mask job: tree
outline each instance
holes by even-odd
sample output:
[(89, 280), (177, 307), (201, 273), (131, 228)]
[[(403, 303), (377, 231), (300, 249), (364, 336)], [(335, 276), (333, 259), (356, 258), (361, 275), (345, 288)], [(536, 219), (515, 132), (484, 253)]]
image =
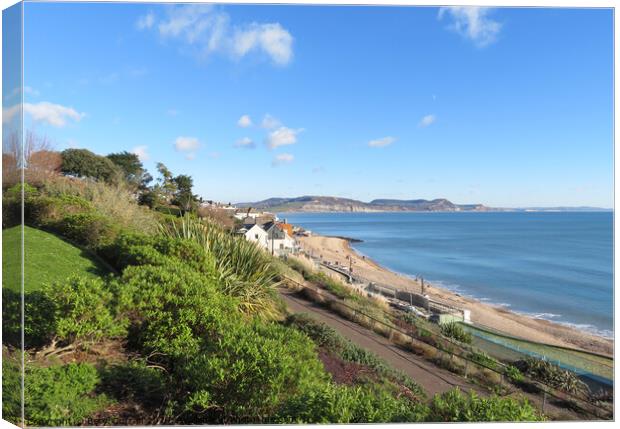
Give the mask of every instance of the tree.
[(62, 159), (62, 172), (79, 177), (86, 177), (112, 184), (117, 184), (122, 174), (121, 170), (109, 159), (105, 157), (97, 155), (90, 151), (85, 149), (67, 149), (61, 153)]
[(192, 177), (188, 175), (177, 175), (173, 180), (176, 185), (176, 191), (174, 197), (174, 203), (180, 207), (187, 211), (191, 209), (194, 204), (197, 200), (196, 196), (192, 193), (193, 181)]
[(48, 178), (59, 173), (61, 169), (62, 160), (60, 153), (54, 151), (52, 145), (48, 139), (37, 135), (31, 131), (27, 131), (22, 145), (18, 134), (14, 133), (8, 136), (3, 143), (3, 187), (9, 187), (21, 181), (22, 166), (25, 181), (34, 185), (39, 184)]
[(126, 151), (116, 153), (112, 153), (107, 156), (122, 172), (127, 183), (136, 189), (145, 190), (150, 182), (152, 181), (152, 177), (145, 168), (137, 155)]
[(158, 184), (153, 188), (161, 194), (163, 198), (168, 204), (172, 199), (177, 190), (177, 186), (172, 173), (163, 163), (159, 162), (156, 167), (161, 177), (158, 180)]

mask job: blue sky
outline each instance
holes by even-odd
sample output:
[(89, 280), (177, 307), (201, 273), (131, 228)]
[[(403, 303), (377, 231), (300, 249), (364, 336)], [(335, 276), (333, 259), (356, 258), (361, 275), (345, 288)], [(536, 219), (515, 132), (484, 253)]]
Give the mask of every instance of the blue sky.
[[(235, 202), (257, 200), (274, 196), (331, 195), (367, 200), (375, 198), (447, 198), (458, 203), (480, 203), (501, 207), (574, 205), (613, 206), (613, 13), (604, 9), (508, 9), (392, 7), (251, 6), (172, 6), (152, 4), (25, 4), (25, 48), (24, 69), (26, 126), (50, 138), (58, 150), (80, 146), (101, 154), (125, 150), (138, 152), (153, 173), (155, 162), (162, 161), (174, 172), (193, 175), (196, 191), (205, 198)], [(11, 106), (11, 95), (5, 90), (4, 107)]]

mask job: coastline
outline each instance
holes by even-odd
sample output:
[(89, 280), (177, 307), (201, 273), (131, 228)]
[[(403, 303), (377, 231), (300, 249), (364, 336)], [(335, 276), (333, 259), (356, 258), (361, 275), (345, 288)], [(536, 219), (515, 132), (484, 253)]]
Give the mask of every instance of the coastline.
[[(475, 298), (463, 295), (434, 283), (425, 281), (425, 291), (432, 299), (462, 308), (471, 310), (471, 318), (474, 323), (492, 328), (510, 335), (542, 343), (564, 347), (575, 348), (604, 355), (613, 356), (614, 341), (610, 339), (564, 324), (515, 312), (504, 306), (487, 303)], [(394, 287), (420, 293), (421, 285), (419, 281), (406, 275), (392, 271), (352, 248), (349, 241), (343, 238), (315, 235), (308, 237), (302, 237), (298, 240), (304, 250), (329, 261), (347, 266), (352, 259), (354, 275), (369, 281), (390, 285)]]

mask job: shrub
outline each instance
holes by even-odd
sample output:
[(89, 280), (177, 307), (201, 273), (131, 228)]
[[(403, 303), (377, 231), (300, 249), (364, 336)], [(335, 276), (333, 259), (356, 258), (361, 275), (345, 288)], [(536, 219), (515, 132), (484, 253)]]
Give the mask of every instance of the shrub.
[(195, 413), (215, 407), (220, 409), (231, 421), (244, 422), (261, 422), (266, 416), (273, 415), (282, 402), (317, 385), (325, 384), (329, 379), (318, 359), (312, 343), (303, 335), (289, 328), (272, 324), (256, 322), (248, 326), (236, 326), (220, 334), (219, 341), (215, 342), (205, 339), (198, 355), (182, 365), (181, 371), (189, 386), (191, 393), (188, 404)]
[[(24, 348), (40, 348), (47, 344), (51, 341), (53, 335), (51, 328), (54, 324), (54, 303), (45, 294), (40, 291), (32, 291), (24, 293)], [(21, 294), (12, 290), (7, 288), (3, 288), (2, 293), (2, 299), (3, 315), (2, 319), (3, 339), (4, 344), (11, 345), (17, 348), (21, 348)]]
[(514, 383), (519, 383), (523, 381), (524, 377), (520, 370), (515, 366), (511, 365), (508, 365), (505, 369), (505, 373), (508, 378)]
[[(52, 339), (52, 344), (44, 350), (44, 354), (54, 354), (73, 349), (78, 346), (88, 345), (104, 338), (123, 336), (126, 332), (126, 321), (116, 316), (116, 309), (113, 309), (114, 297), (102, 279), (89, 279), (77, 276), (73, 276), (64, 282), (56, 282), (50, 285), (44, 285), (42, 289), (43, 295), (51, 307), (47, 326), (49, 334)], [(65, 347), (57, 348), (58, 344)]]
[(2, 350), (2, 418), (16, 425), (21, 425), (21, 380), (22, 382), (21, 364), (18, 352), (9, 353), (5, 346)]
[(243, 312), (252, 315), (257, 315), (266, 319), (275, 319), (280, 317), (277, 308), (274, 289), (277, 285), (278, 272), (272, 265), (272, 258), (254, 243), (247, 241), (242, 237), (235, 236), (227, 233), (220, 227), (208, 219), (201, 220), (185, 214), (179, 224), (175, 223), (161, 225), (161, 230), (164, 236), (171, 238), (178, 238), (193, 241), (199, 245), (206, 251), (214, 271), (217, 275), (217, 282), (222, 292), (238, 299)]
[(41, 191), (42, 196), (53, 198), (62, 198), (75, 197), (87, 202), (96, 212), (113, 220), (115, 225), (121, 229), (128, 229), (133, 231), (151, 234), (157, 231), (157, 217), (156, 213), (143, 206), (138, 205), (135, 196), (130, 189), (123, 185), (110, 185), (90, 180), (80, 180), (67, 177), (58, 177), (47, 181)]
[(118, 232), (118, 228), (114, 226), (110, 219), (95, 212), (85, 212), (66, 216), (61, 221), (56, 224), (56, 228), (64, 236), (77, 243), (82, 244), (94, 249), (112, 242)]
[(107, 365), (99, 370), (101, 381), (98, 389), (119, 401), (128, 401), (137, 403), (151, 414), (157, 414), (162, 412), (165, 405), (170, 399), (170, 395), (173, 391), (170, 386), (174, 383), (165, 372), (158, 368), (149, 366), (143, 359), (115, 364)]
[(336, 386), (332, 384), (326, 384), (297, 396), (290, 398), (279, 411), (273, 421), (279, 423), (366, 423), (411, 422), (423, 421), (428, 413), (428, 408), (421, 404), (414, 402), (403, 396), (396, 398), (387, 390), (377, 385), (352, 387), (342, 386)]
[(484, 366), (488, 368), (494, 369), (498, 369), (500, 363), (495, 359), (487, 355), (486, 353), (482, 352), (472, 351), (468, 356), (471, 360)]
[(497, 421), (540, 421), (545, 420), (529, 403), (526, 399), (518, 400), (493, 396), (486, 398), (481, 398), (474, 393), (464, 394), (456, 388), (440, 395), (434, 395), (427, 421), (432, 422), (474, 422)]
[(545, 360), (538, 359), (528, 358), (515, 362), (514, 366), (520, 370), (524, 374), (529, 377), (571, 394), (580, 393), (585, 394), (589, 394), (589, 389), (586, 384), (579, 379), (575, 373), (563, 369)]
[(462, 326), (456, 322), (452, 322), (441, 325), (441, 333), (446, 336), (454, 339), (463, 343), (470, 344), (472, 343), (472, 335), (464, 330)]
[(89, 415), (110, 403), (106, 395), (93, 395), (93, 392), (99, 381), (99, 377), (96, 370), (92, 365), (84, 363), (71, 363), (66, 365), (55, 365), (47, 367), (42, 367), (31, 365), (27, 367), (25, 378), (25, 409), (27, 425), (42, 426), (76, 425)]

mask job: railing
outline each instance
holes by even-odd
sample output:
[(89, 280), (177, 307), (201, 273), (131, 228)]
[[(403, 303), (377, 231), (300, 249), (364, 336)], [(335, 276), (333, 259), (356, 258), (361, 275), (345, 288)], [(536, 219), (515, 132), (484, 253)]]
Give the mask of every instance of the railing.
[[(422, 342), (427, 346), (429, 346), (446, 355), (451, 359), (455, 357), (466, 362), (465, 374), (468, 374), (469, 364), (484, 371), (490, 371), (499, 375), (502, 385), (508, 376), (507, 365), (502, 362), (497, 362), (501, 370), (484, 364), (471, 358), (464, 353), (456, 353), (441, 346), (427, 343), (418, 338), (394, 325), (386, 323), (358, 309), (347, 304), (342, 300), (335, 297), (325, 297), (319, 288), (309, 286), (302, 284), (291, 278), (285, 277), (285, 280), (297, 287), (313, 291), (322, 295), (326, 302), (334, 302), (347, 308), (352, 311), (355, 315), (359, 314), (390, 330), (392, 330), (408, 337), (412, 344), (415, 342)], [(537, 389), (542, 395), (542, 411), (544, 412), (548, 396), (552, 397), (569, 404), (577, 408), (582, 412), (595, 418), (608, 420), (610, 413), (613, 415), (613, 411), (601, 406), (582, 397), (578, 397), (568, 392), (566, 392), (537, 380), (532, 379), (524, 375), (523, 380), (527, 384)], [(449, 338), (442, 338), (442, 340), (463, 351), (473, 351), (473, 348), (467, 348), (461, 343)]]

